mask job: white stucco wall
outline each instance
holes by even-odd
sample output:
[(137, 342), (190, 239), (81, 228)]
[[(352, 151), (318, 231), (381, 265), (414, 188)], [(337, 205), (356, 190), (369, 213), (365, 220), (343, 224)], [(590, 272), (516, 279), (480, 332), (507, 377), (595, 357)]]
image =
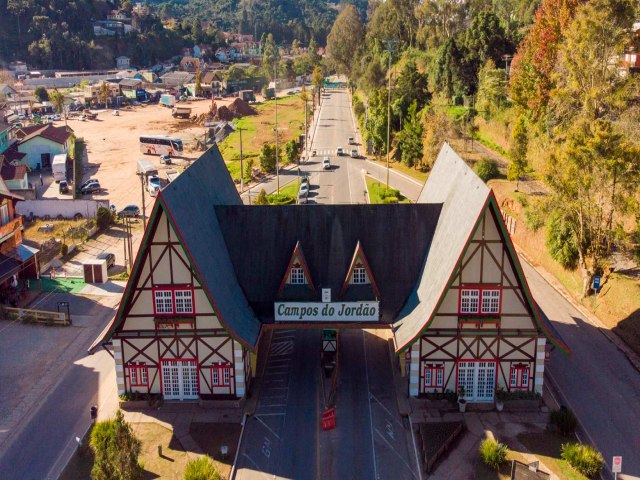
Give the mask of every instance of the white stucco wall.
[(66, 218), (72, 218), (78, 213), (87, 218), (94, 218), (99, 207), (109, 208), (109, 200), (87, 200), (79, 199), (75, 200), (67, 199), (40, 199), (38, 200), (31, 200), (19, 201), (16, 206), (16, 213), (27, 216), (31, 213), (38, 217), (43, 217), (48, 214), (51, 218), (56, 218), (59, 214)]

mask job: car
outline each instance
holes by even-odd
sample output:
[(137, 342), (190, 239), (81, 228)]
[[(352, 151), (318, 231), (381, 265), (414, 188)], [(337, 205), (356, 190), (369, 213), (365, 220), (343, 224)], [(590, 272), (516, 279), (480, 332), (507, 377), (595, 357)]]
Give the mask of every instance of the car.
[(51, 118), (55, 121), (60, 121), (62, 119), (61, 115), (57, 114), (54, 114)]
[(160, 164), (164, 164), (169, 165), (172, 163), (171, 156), (170, 154), (165, 154), (160, 156)]
[(25, 114), (19, 114), (18, 117), (19, 120), (25, 120), (27, 118)]
[(150, 177), (149, 176), (147, 188), (149, 193), (152, 197), (156, 196), (161, 187), (161, 182), (159, 177), (155, 175), (154, 175)]
[(69, 187), (67, 182), (63, 180), (59, 182), (59, 193), (62, 194), (68, 194), (69, 192)]
[(307, 183), (305, 184), (301, 184), (300, 186), (298, 195), (308, 195), (309, 191), (309, 184)]
[(119, 110), (114, 110), (112, 113), (113, 116), (119, 116), (120, 114), (119, 115)]
[(351, 149), (350, 154), (351, 158), (359, 158), (359, 156), (358, 149)]
[(301, 182), (301, 186), (306, 184), (307, 186), (309, 185), (309, 181), (308, 176), (302, 176), (300, 182)]
[(311, 152), (311, 156), (317, 156), (317, 150), (313, 149)]
[(349, 145), (353, 145), (355, 144), (355, 140), (354, 137), (348, 137), (348, 143)]
[(94, 179), (90, 178), (81, 184), (80, 187), (81, 189), (87, 186), (92, 183), (99, 183), (97, 179)]
[(342, 147), (338, 147), (336, 153), (339, 156), (341, 156), (345, 154), (345, 150)]
[(128, 205), (118, 212), (118, 216), (121, 217), (136, 217), (140, 214), (140, 210), (138, 206), (134, 205)]
[(301, 190), (298, 194), (297, 203), (300, 204), (306, 204), (308, 201), (308, 191), (307, 193), (303, 193)]
[(324, 157), (323, 161), (322, 162), (322, 166), (323, 170), (327, 170), (331, 169), (331, 164), (329, 158), (330, 157)]
[(115, 263), (115, 255), (112, 253), (106, 252), (102, 252), (96, 256), (96, 259), (101, 260), (106, 260), (107, 264), (107, 268), (108, 268), (112, 267)]
[(80, 192), (83, 194), (90, 194), (101, 190), (101, 186), (100, 186), (99, 182), (95, 181), (83, 187), (81, 187)]

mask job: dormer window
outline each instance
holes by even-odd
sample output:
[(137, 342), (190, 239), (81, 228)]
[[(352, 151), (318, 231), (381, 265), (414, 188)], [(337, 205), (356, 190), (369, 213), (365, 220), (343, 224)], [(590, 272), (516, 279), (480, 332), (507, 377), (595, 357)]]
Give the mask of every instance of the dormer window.
[(498, 316), (501, 314), (501, 289), (498, 287), (483, 287), (476, 286), (472, 287), (465, 287), (460, 290), (459, 315), (465, 315)]
[(352, 282), (354, 284), (364, 284), (368, 283), (368, 280), (366, 270), (364, 267), (355, 267), (353, 271)]
[(302, 285), (306, 283), (305, 280), (305, 276), (304, 269), (300, 267), (294, 267), (291, 269), (290, 276), (290, 283), (296, 285)]

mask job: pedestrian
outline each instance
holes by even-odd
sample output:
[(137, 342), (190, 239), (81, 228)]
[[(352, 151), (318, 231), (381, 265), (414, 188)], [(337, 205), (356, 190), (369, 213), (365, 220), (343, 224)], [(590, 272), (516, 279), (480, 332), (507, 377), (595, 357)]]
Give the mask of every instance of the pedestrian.
[(43, 185), (43, 178), (41, 173), (39, 176), (41, 184), (42, 187)]

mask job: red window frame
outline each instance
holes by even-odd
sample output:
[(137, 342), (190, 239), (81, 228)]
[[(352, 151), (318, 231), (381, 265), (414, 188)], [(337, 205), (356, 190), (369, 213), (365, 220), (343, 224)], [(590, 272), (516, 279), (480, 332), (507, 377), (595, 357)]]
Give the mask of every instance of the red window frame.
[[(490, 317), (501, 316), (502, 308), (502, 286), (490, 286), (468, 285), (459, 287), (458, 316), (479, 316)], [(478, 309), (474, 312), (462, 312), (462, 303), (463, 291), (467, 291), (470, 290), (474, 290), (478, 291)], [(498, 311), (496, 312), (483, 313), (482, 310), (483, 297), (486, 291), (499, 291), (498, 304)]]
[[(154, 312), (154, 316), (161, 317), (191, 317), (196, 315), (195, 300), (194, 287), (191, 285), (160, 285), (152, 287), (152, 300)], [(182, 313), (184, 312), (178, 313), (176, 310), (176, 291), (191, 291), (191, 296), (192, 312)], [(171, 291), (171, 312), (158, 312), (156, 301), (156, 293), (161, 291)]]
[[(212, 388), (223, 387), (229, 387), (231, 384), (231, 363), (214, 363), (211, 367), (211, 378)], [(217, 377), (217, 382), (214, 377), (214, 372)], [(225, 378), (225, 370), (227, 373), (227, 378)]]
[[(444, 380), (444, 365), (440, 364), (425, 364), (423, 376), (424, 389), (436, 389), (443, 390), (445, 381)], [(428, 385), (427, 380), (427, 375), (428, 371), (430, 374), (430, 379), (431, 381)], [(441, 383), (442, 384), (438, 385), (438, 373), (442, 374), (440, 375)]]
[[(524, 389), (528, 390), (530, 383), (530, 366), (526, 364), (517, 364), (511, 366), (510, 370), (509, 379), (509, 389)], [(514, 373), (516, 381), (514, 386), (513, 381), (512, 383)], [(526, 379), (526, 382), (523, 382), (523, 379)]]
[[(142, 364), (133, 364), (127, 365), (129, 375), (130, 387), (149, 387), (149, 377), (148, 368), (146, 364), (140, 363)], [(143, 379), (145, 381), (143, 384)]]

